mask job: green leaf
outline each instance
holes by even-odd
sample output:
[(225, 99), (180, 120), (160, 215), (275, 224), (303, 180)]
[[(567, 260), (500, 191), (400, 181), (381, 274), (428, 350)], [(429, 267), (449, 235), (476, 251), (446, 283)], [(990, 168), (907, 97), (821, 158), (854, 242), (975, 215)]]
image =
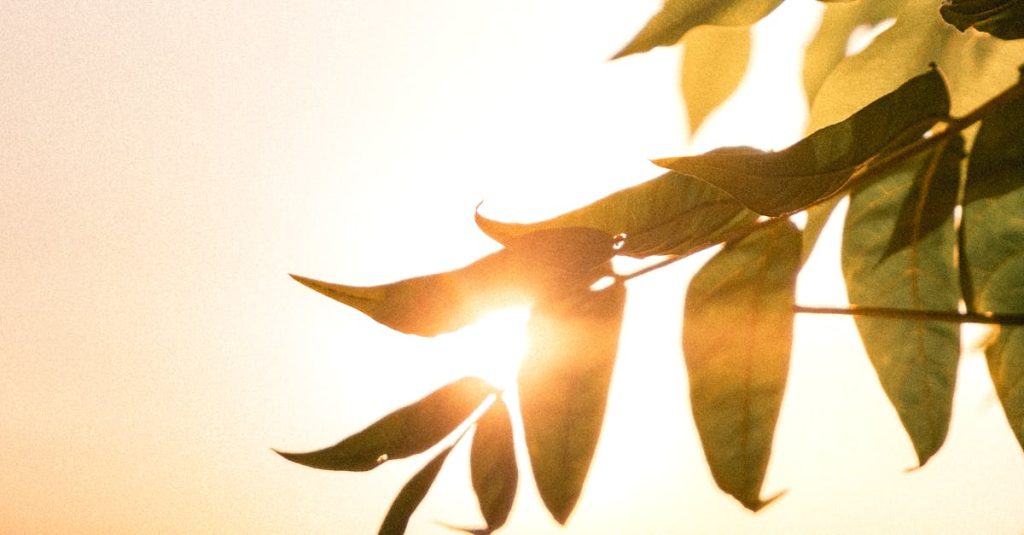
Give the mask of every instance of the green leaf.
[[(970, 309), (998, 313), (1024, 313), (1024, 138), (1020, 135), (1024, 128), (1024, 101), (1017, 100), (996, 110), (982, 122), (968, 163), (962, 222), (960, 230), (961, 274), (965, 289), (965, 299)], [(985, 350), (991, 375), (1008, 420), (1020, 443), (1024, 448), (1024, 328), (1003, 326), (994, 343)]]
[(529, 348), (518, 376), (519, 397), (525, 437), (535, 481), (544, 504), (558, 522), (564, 525), (579, 498), (600, 435), (611, 376), (616, 355), (625, 299), (625, 289), (621, 282), (601, 291), (582, 293), (569, 299), (536, 308), (529, 322)]
[(688, 372), (693, 415), (712, 474), (719, 487), (740, 501), (748, 509), (756, 511), (772, 500), (761, 501), (760, 491), (768, 465), (774, 432), (786, 383), (791, 345), (796, 275), (800, 264), (801, 248), (800, 233), (791, 223), (785, 221), (764, 228), (739, 241), (730, 243), (704, 266), (692, 280), (686, 295), (683, 331), (683, 351)]
[(688, 116), (689, 130), (696, 133), (707, 116), (727, 99), (738, 87), (746, 71), (749, 61), (751, 46), (751, 33), (748, 27), (701, 26), (688, 33), (684, 41), (681, 88)]
[(507, 407), (500, 397), (478, 421), (474, 435), (471, 451), (471, 474), (472, 484), (489, 531), (494, 531), (504, 525), (514, 502), (518, 481), (518, 469), (515, 455), (511, 422)]
[(599, 230), (583, 228), (559, 228), (540, 230), (508, 240), (506, 249), (496, 252), (460, 269), (438, 274), (417, 277), (379, 286), (361, 287), (330, 283), (293, 275), (294, 279), (312, 289), (358, 310), (384, 325), (404, 333), (431, 336), (459, 329), (492, 310), (513, 304), (523, 304), (578, 287), (586, 287), (602, 275), (601, 269), (614, 254), (615, 239)]
[(393, 412), (361, 431), (328, 448), (304, 453), (277, 452), (288, 460), (318, 469), (349, 471), (365, 471), (370, 470), (389, 460), (404, 458), (426, 451), (452, 432), (457, 427), (490, 395), (495, 393), (496, 389), (481, 379), (473, 377), (465, 377), (446, 385), (418, 401)]
[[(986, 358), (992, 380), (1010, 426), (1022, 448), (1024, 448), (1024, 328), (1003, 326), (994, 341), (986, 350)], [(1024, 294), (1020, 290), (1024, 285), (1019, 280), (1015, 297), (1017, 304), (1024, 302)], [(1023, 265), (1018, 265), (1018, 269), (1024, 269)]]
[(806, 49), (803, 70), (803, 85), (808, 102), (813, 102), (818, 91), (828, 75), (844, 59), (850, 38), (854, 31), (860, 26), (873, 26), (886, 19), (894, 17), (902, 4), (902, 0), (861, 0), (852, 2), (832, 2), (825, 8), (820, 27)]
[[(1020, 136), (1024, 128), (1024, 101), (1018, 100), (996, 110), (982, 122), (968, 164), (964, 198), (963, 223), (960, 230), (962, 272), (965, 300), (970, 309), (994, 312), (990, 303), (983, 302), (982, 295), (995, 296), (1011, 288), (990, 288), (989, 280), (1001, 269), (1006, 269), (1007, 260), (1024, 254), (1024, 139)], [(1006, 309), (997, 312), (1012, 312)]]
[(644, 183), (616, 192), (588, 205), (544, 221), (524, 224), (498, 222), (477, 214), (476, 221), (481, 230), (499, 242), (506, 244), (523, 235), (545, 229), (572, 227), (588, 227), (600, 230), (610, 235), (625, 234), (625, 240), (617, 253), (633, 257), (675, 254), (685, 255), (720, 242), (730, 231), (751, 224), (758, 215), (746, 209), (726, 193), (715, 187), (694, 178), (674, 173), (667, 173)]
[(932, 61), (943, 69), (951, 98), (953, 115), (961, 115), (975, 108), (1015, 81), (1018, 65), (1024, 55), (1024, 41), (1003, 41), (978, 34), (962, 34), (941, 19), (934, 0), (905, 0), (893, 26), (879, 36), (862, 52), (844, 59), (832, 70), (816, 96), (810, 118), (810, 128), (814, 130), (839, 121), (918, 73)]
[(942, 76), (934, 69), (908, 81), (892, 92), (878, 99), (843, 121), (817, 131), (787, 149), (777, 152), (764, 152), (748, 148), (719, 149), (702, 155), (664, 159), (654, 162), (679, 173), (692, 175), (723, 189), (753, 211), (770, 216), (779, 216), (797, 212), (825, 199), (844, 188), (855, 171), (868, 160), (887, 149), (893, 149), (897, 141), (910, 142), (925, 132), (938, 120), (948, 116), (949, 98)]
[[(920, 72), (930, 62), (935, 62), (944, 69), (951, 99), (951, 113), (962, 116), (1016, 81), (1016, 68), (1024, 54), (1024, 41), (1007, 42), (976, 34), (962, 34), (941, 20), (934, 0), (871, 0), (872, 4), (903, 5), (893, 27), (881, 34), (864, 50), (843, 60), (833, 68), (815, 96), (809, 119), (809, 132), (842, 120)], [(819, 232), (837, 200), (811, 208), (805, 234), (805, 256), (809, 255)]]
[(940, 13), (944, 20), (962, 31), (972, 27), (980, 31), (985, 32), (1002, 39), (1019, 39), (1024, 38), (1024, 4), (1018, 0), (944, 0), (940, 8)]
[[(958, 193), (962, 140), (956, 136), (946, 145), (912, 159), (883, 177), (856, 185), (851, 194), (842, 244), (842, 264), (851, 305), (858, 306), (923, 311), (956, 311), (960, 296), (954, 260), (955, 233), (952, 215)], [(941, 446), (948, 431), (959, 353), (959, 325), (947, 322), (901, 319), (858, 317), (856, 323), (883, 389), (894, 406), (913, 443), (920, 465), (924, 464)]]
[(749, 26), (767, 15), (782, 3), (782, 0), (666, 0), (662, 9), (651, 18), (640, 32), (621, 50), (612, 58), (615, 59), (636, 53), (645, 52), (659, 46), (669, 46), (675, 44), (691, 29), (700, 25), (729, 26)]
[(449, 446), (442, 451), (410, 479), (395, 498), (379, 530), (379, 535), (399, 535), (404, 534), (411, 516), (424, 498), (435, 480), (444, 462), (454, 446)]

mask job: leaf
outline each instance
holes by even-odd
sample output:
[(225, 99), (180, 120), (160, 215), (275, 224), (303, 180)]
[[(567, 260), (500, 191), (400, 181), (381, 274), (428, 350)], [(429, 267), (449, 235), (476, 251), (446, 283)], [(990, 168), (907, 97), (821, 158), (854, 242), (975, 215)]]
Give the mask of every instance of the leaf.
[(675, 254), (683, 255), (720, 242), (730, 231), (753, 223), (757, 216), (717, 188), (694, 178), (674, 173), (667, 173), (644, 183), (616, 192), (588, 205), (544, 221), (524, 224), (498, 222), (477, 214), (476, 221), (481, 230), (499, 242), (507, 244), (518, 237), (539, 230), (572, 227), (588, 227), (600, 230), (610, 235), (625, 234), (625, 239), (617, 254), (635, 257)]
[[(912, 159), (884, 177), (856, 185), (852, 192), (843, 235), (842, 262), (850, 302), (855, 306), (925, 311), (955, 311), (960, 297), (954, 259), (955, 232), (952, 215), (958, 193), (962, 140), (957, 136), (944, 148), (940, 145), (934, 150)], [(882, 387), (895, 408), (913, 443), (920, 465), (924, 464), (941, 446), (948, 431), (959, 353), (959, 326), (949, 322), (884, 318), (856, 317), (856, 323)]]
[(786, 383), (791, 348), (796, 275), (800, 264), (801, 248), (800, 233), (791, 223), (785, 221), (764, 228), (739, 241), (730, 243), (704, 266), (692, 280), (686, 295), (683, 330), (683, 351), (688, 372), (693, 415), (713, 477), (720, 488), (734, 497), (750, 510), (756, 511), (772, 500), (761, 501), (760, 490), (766, 473), (775, 428)]
[(767, 15), (782, 3), (782, 0), (667, 0), (661, 10), (653, 16), (635, 37), (612, 58), (615, 59), (636, 53), (645, 52), (659, 46), (669, 46), (675, 44), (691, 29), (700, 25), (729, 26), (749, 26)]
[(688, 123), (691, 132), (696, 132), (706, 117), (729, 97), (739, 85), (744, 75), (749, 61), (751, 46), (750, 27), (701, 26), (688, 33), (684, 42), (681, 88), (688, 116)]
[(395, 498), (379, 530), (379, 535), (399, 535), (404, 534), (411, 516), (424, 498), (435, 480), (444, 462), (454, 446), (449, 446), (442, 451), (410, 479)]
[(583, 228), (542, 229), (506, 241), (507, 248), (482, 258), (463, 268), (439, 274), (417, 277), (379, 286), (361, 287), (330, 283), (293, 275), (294, 279), (312, 289), (358, 310), (384, 325), (404, 333), (429, 336), (456, 330), (474, 321), (487, 312), (512, 304), (522, 304), (576, 287), (587, 287), (604, 273), (596, 273), (614, 254), (615, 241), (612, 237), (598, 230)]
[[(1010, 426), (1022, 448), (1024, 448), (1024, 328), (1003, 326), (1000, 330), (993, 344), (986, 348), (986, 358), (992, 380)], [(1019, 289), (1024, 288), (1018, 280), (1017, 292), (1014, 296), (1017, 303), (1024, 302), (1024, 295)]]
[(536, 308), (528, 324), (530, 345), (517, 379), (525, 438), (538, 491), (547, 508), (559, 523), (565, 524), (579, 498), (600, 435), (611, 376), (616, 354), (625, 298), (625, 289), (621, 282), (599, 292), (585, 292), (566, 300)]
[[(940, 19), (934, 0), (910, 0), (900, 1), (872, 0), (872, 4), (903, 5), (894, 25), (875, 39), (860, 53), (846, 58), (833, 68), (815, 96), (809, 119), (809, 130), (813, 131), (842, 120), (920, 72), (930, 62), (935, 62), (944, 68), (951, 98), (951, 111), (958, 116), (972, 110), (1015, 81), (1017, 66), (1024, 54), (1024, 41), (1006, 42), (980, 35), (961, 34)], [(811, 209), (805, 232), (805, 256), (809, 255), (824, 223), (838, 199), (820, 204)]]
[(446, 385), (413, 404), (401, 408), (387, 415), (363, 430), (328, 448), (304, 453), (277, 452), (288, 460), (318, 469), (349, 471), (365, 471), (370, 470), (389, 460), (404, 458), (426, 451), (452, 432), (457, 427), (482, 403), (487, 396), (495, 393), (496, 389), (481, 379), (473, 377), (465, 377)]
[(514, 502), (518, 481), (518, 469), (515, 455), (511, 422), (506, 404), (499, 397), (477, 423), (471, 450), (471, 476), (473, 487), (489, 532), (496, 530), (504, 525)]
[(1024, 158), (1024, 140), (1020, 135), (1024, 128), (1024, 101), (1017, 100), (994, 111), (982, 122), (968, 163), (964, 199), (963, 223), (960, 230), (963, 284), (966, 304), (970, 309), (994, 312), (990, 303), (983, 302), (982, 295), (995, 296), (1011, 288), (990, 288), (989, 281), (1000, 268), (1005, 269), (1009, 259), (1024, 254)]
[(764, 152), (746, 148), (719, 149), (702, 155), (663, 159), (654, 162), (679, 173), (692, 175), (723, 189), (753, 211), (770, 216), (782, 216), (802, 210), (834, 194), (843, 188), (860, 165), (900, 141), (908, 142), (924, 133), (938, 120), (948, 116), (949, 98), (942, 76), (934, 69), (908, 81), (892, 92), (878, 99), (843, 121), (817, 131), (787, 149), (777, 152)]
[(944, 0), (940, 8), (940, 13), (944, 20), (962, 32), (971, 27), (990, 34), (1001, 39), (1019, 39), (1024, 38), (1024, 4), (1018, 0)]
[(1015, 81), (1020, 58), (1024, 56), (1024, 41), (1007, 42), (977, 34), (962, 34), (944, 22), (937, 11), (935, 0), (906, 0), (892, 27), (880, 35), (862, 52), (844, 59), (832, 71), (819, 91), (811, 111), (810, 128), (814, 130), (841, 120), (916, 74), (933, 62), (943, 69), (951, 98), (951, 113), (961, 115), (975, 108)]
[[(1024, 101), (1017, 100), (993, 111), (981, 124), (967, 167), (962, 224), (960, 230), (961, 275), (965, 288), (965, 300), (969, 309), (998, 313), (1024, 313), (1024, 140), (1020, 134), (1024, 127)], [(1024, 448), (1024, 328), (1003, 326), (993, 344), (986, 349), (990, 374), (1008, 420), (1020, 443)]]
[(803, 70), (803, 86), (808, 102), (813, 102), (818, 91), (829, 73), (844, 59), (851, 36), (859, 26), (873, 26), (884, 20), (895, 16), (903, 0), (860, 0), (853, 2), (831, 2), (824, 10), (820, 27), (806, 49)]

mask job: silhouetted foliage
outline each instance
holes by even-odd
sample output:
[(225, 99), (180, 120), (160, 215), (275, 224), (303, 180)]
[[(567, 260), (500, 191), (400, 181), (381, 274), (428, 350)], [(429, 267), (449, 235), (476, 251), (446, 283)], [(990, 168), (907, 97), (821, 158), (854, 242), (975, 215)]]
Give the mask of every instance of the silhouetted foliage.
[[(942, 446), (948, 430), (960, 349), (959, 322), (989, 323), (999, 330), (986, 349), (992, 380), (1013, 431), (1024, 447), (1024, 139), (1024, 87), (1016, 68), (1023, 56), (1024, 6), (1009, 0), (861, 0), (828, 3), (819, 32), (806, 50), (804, 80), (813, 132), (784, 151), (766, 152), (746, 147), (720, 148), (701, 155), (655, 160), (669, 172), (551, 219), (530, 223), (499, 222), (477, 213), (477, 226), (505, 248), (460, 269), (373, 287), (355, 287), (294, 277), (300, 282), (400, 332), (429, 336), (462, 328), (487, 311), (513, 303), (530, 304), (529, 349), (518, 376), (519, 407), (507, 407), (501, 391), (473, 377), (457, 380), (331, 447), (308, 453), (281, 453), (290, 460), (320, 469), (363, 471), (392, 459), (444, 448), (399, 492), (380, 533), (401, 533), (456, 443), (475, 427), (471, 452), (472, 482), (488, 533), (503, 526), (509, 514), (519, 480), (510, 418), (521, 417), (530, 464), (542, 500), (557, 522), (565, 524), (578, 501), (600, 434), (626, 297), (626, 281), (713, 245), (725, 244), (691, 281), (686, 300), (682, 342), (695, 421), (711, 472), (719, 487), (754, 512), (778, 496), (762, 500), (761, 491), (788, 373), (794, 313), (833, 312), (853, 314), (878, 378), (924, 465)], [(747, 66), (750, 26), (776, 8), (783, 0), (669, 0), (616, 58), (684, 41), (684, 85), (693, 128), (733, 91)], [(851, 198), (843, 233), (842, 262), (851, 308), (838, 310), (802, 307), (795, 304), (795, 280), (838, 199)], [(890, 17), (897, 21), (859, 54), (844, 55), (853, 29)], [(668, 257), (633, 273), (615, 273), (610, 262), (613, 256)], [(688, 83), (720, 61), (723, 79), (707, 83)], [(802, 231), (789, 218), (802, 212), (809, 216)]]

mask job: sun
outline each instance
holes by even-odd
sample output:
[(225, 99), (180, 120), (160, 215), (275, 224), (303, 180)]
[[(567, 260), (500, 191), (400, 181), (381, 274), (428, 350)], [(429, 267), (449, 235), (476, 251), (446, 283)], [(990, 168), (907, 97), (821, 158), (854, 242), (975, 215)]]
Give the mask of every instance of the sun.
[(453, 357), (452, 365), (461, 369), (465, 374), (478, 376), (502, 389), (508, 389), (514, 386), (519, 366), (528, 347), (527, 324), (530, 313), (529, 308), (524, 306), (502, 308), (488, 313), (473, 323), (454, 333), (446, 336), (445, 342)]

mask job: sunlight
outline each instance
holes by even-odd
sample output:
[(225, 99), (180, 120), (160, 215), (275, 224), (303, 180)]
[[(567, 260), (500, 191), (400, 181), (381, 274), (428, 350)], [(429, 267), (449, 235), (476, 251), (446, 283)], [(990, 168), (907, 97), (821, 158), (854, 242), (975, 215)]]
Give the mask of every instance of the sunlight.
[(453, 366), (457, 366), (466, 373), (476, 375), (503, 389), (507, 389), (514, 386), (519, 365), (527, 349), (526, 328), (530, 310), (526, 307), (509, 307), (492, 312), (458, 332), (446, 337), (446, 349), (450, 351), (454, 358)]

